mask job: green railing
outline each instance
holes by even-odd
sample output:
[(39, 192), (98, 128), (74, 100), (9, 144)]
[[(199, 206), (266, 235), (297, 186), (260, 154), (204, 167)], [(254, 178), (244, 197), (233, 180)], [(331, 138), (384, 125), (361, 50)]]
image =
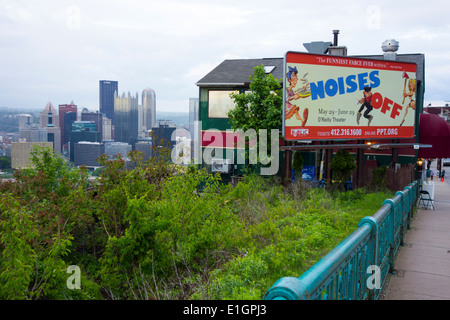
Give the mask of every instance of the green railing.
[(363, 218), (354, 232), (308, 270), (298, 278), (292, 277), (285, 277), (278, 280), (264, 295), (263, 300), (360, 300), (377, 299), (383, 287), (389, 273), (394, 271), (394, 260), (399, 248), (403, 243), (403, 236), (410, 225), (410, 221), (418, 198), (418, 182), (413, 182), (402, 191), (398, 191), (392, 199), (385, 200), (382, 207), (372, 216)]

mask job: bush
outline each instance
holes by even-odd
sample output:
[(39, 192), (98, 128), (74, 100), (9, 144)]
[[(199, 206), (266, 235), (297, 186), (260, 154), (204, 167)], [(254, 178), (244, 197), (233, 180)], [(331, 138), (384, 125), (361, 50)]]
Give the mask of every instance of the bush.
[(387, 166), (382, 166), (378, 168), (377, 168), (372, 171), (372, 184), (371, 186), (373, 190), (378, 191), (382, 191), (386, 189), (386, 180)]
[(332, 175), (334, 180), (336, 180), (337, 185), (340, 190), (343, 190), (344, 188), (345, 181), (349, 179), (352, 172), (356, 167), (355, 160), (351, 154), (346, 150), (340, 149), (336, 154), (331, 161), (330, 166), (331, 171), (332, 169)]
[[(16, 183), (2, 184), (0, 195), (0, 299), (259, 299), (274, 282), (284, 276), (299, 276), (353, 231), (363, 217), (374, 213), (389, 196), (385, 193), (371, 193), (360, 189), (344, 193), (330, 193), (320, 188), (308, 189), (299, 181), (286, 188), (272, 178), (249, 174), (233, 188), (222, 184), (219, 176), (191, 167), (181, 173), (161, 157), (144, 162), (137, 154), (131, 154), (136, 167), (126, 170), (123, 160), (100, 158), (103, 165), (97, 184), (88, 182), (86, 170), (70, 168), (49, 150), (38, 151), (33, 159), (36, 167), (16, 173)], [(71, 290), (66, 287), (67, 269), (72, 264), (81, 268), (81, 290)]]

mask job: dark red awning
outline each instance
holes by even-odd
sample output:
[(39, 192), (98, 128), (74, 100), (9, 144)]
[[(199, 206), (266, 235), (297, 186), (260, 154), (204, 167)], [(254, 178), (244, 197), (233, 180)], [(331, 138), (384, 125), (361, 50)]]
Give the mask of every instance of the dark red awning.
[(429, 144), (433, 146), (430, 148), (420, 148), (418, 156), (421, 158), (450, 158), (450, 126), (445, 119), (437, 115), (431, 114), (420, 114), (419, 131), (419, 143), (424, 144)]

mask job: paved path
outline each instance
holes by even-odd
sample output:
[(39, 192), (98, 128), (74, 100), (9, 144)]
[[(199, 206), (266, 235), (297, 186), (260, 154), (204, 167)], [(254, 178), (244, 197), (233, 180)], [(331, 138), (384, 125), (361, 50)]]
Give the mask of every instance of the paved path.
[[(441, 182), (438, 178), (434, 177), (435, 190), (434, 199), (435, 212), (431, 209), (418, 209), (411, 223), (411, 229), (407, 231), (404, 241), (406, 245), (400, 248), (395, 265), (396, 274), (389, 276), (384, 291), (380, 299), (387, 300), (450, 300), (450, 194), (449, 175), (447, 175), (447, 181)], [(449, 167), (445, 167), (446, 171), (450, 172)]]

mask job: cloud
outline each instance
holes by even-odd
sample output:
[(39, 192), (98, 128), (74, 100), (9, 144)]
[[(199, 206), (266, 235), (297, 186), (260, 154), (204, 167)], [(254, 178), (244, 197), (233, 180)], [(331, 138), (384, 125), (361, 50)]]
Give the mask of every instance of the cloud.
[(227, 1), (195, 0), (189, 2), (178, 0), (157, 1), (129, 0), (68, 1), (45, 0), (41, 1), (1, 0), (0, 5), (0, 83), (0, 106), (44, 107), (50, 98), (55, 105), (73, 101), (84, 107), (98, 109), (98, 81), (104, 79), (119, 80), (119, 91), (141, 92), (147, 86), (156, 90), (158, 106), (187, 111), (189, 97), (198, 97), (198, 89), (194, 84), (225, 59), (282, 57), (287, 50), (304, 51), (303, 42), (320, 41), (333, 41), (332, 29), (340, 29), (339, 44), (347, 46), (349, 54), (381, 54), (381, 43), (388, 38), (396, 38), (400, 43), (399, 53), (426, 53), (426, 94), (444, 100), (448, 94), (444, 86), (435, 84), (447, 82), (445, 73), (450, 63), (444, 52), (448, 52), (450, 30), (446, 15), (450, 8), (447, 1), (410, 2), (374, 1), (342, 1), (302, 2), (289, 0), (269, 1), (265, 0)]

